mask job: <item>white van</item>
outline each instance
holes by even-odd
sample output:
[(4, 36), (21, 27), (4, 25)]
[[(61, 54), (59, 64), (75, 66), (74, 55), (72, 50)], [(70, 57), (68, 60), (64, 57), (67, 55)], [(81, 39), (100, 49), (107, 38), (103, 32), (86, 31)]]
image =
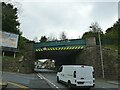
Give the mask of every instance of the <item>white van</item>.
[(57, 82), (59, 83), (61, 81), (66, 83), (69, 88), (74, 87), (94, 87), (95, 85), (94, 70), (92, 66), (77, 65), (62, 65), (59, 69), (57, 73)]

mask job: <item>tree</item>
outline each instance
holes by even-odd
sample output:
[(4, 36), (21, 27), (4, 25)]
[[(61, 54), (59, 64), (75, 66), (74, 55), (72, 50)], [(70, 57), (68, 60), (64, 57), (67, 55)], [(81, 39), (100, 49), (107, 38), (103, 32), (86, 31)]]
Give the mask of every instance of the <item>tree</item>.
[(85, 32), (82, 37), (82, 38), (86, 39), (84, 38), (94, 37), (98, 38), (98, 34), (96, 33), (94, 33), (91, 31), (87, 32)]
[(80, 34), (77, 39), (81, 39), (81, 38)]
[(41, 36), (41, 39), (38, 41), (42, 42), (46, 42), (47, 40), (46, 36)]
[(84, 33), (82, 37), (82, 38), (95, 37), (96, 37), (97, 40), (98, 38), (98, 31), (101, 35), (102, 37), (103, 35), (103, 33), (101, 28), (97, 22), (93, 22), (93, 24), (92, 22), (89, 28), (90, 28), (90, 31)]
[(114, 39), (118, 40), (118, 29), (120, 25), (120, 18), (114, 25), (106, 30), (105, 37), (107, 39), (113, 39), (116, 40)]
[(7, 4), (3, 2), (2, 3), (2, 30), (4, 31), (13, 33), (18, 34), (22, 34), (19, 29), (20, 24), (18, 20), (18, 14), (17, 13), (18, 9), (16, 8), (11, 4)]
[(97, 32), (103, 33), (101, 28), (97, 22), (92, 22), (94, 23), (91, 23), (90, 27), (90, 31), (94, 33), (99, 33)]
[(38, 38), (36, 37), (34, 37), (33, 41), (38, 42)]
[(66, 40), (67, 38), (66, 34), (64, 33), (66, 32), (62, 32), (60, 35), (60, 40)]
[(20, 36), (19, 41), (19, 49), (21, 50), (25, 50), (25, 46), (24, 48), (25, 43), (29, 41), (28, 39), (22, 36)]
[(48, 36), (48, 41), (57, 41), (57, 37), (56, 39), (52, 33), (51, 33), (49, 37)]

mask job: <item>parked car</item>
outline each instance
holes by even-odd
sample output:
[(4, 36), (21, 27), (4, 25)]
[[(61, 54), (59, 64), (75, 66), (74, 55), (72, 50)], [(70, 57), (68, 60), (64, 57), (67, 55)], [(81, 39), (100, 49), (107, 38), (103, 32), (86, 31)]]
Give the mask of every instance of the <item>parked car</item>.
[(62, 65), (59, 69), (57, 73), (57, 80), (58, 84), (60, 82), (65, 82), (69, 88), (74, 87), (88, 87), (88, 88), (96, 86), (95, 85), (94, 70), (92, 66), (77, 65)]

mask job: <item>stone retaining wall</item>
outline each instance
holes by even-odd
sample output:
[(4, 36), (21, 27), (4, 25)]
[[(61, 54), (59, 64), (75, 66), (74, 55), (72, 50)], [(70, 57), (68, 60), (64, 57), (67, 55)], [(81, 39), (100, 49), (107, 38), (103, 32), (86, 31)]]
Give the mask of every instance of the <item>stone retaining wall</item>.
[[(85, 50), (80, 51), (80, 52), (77, 56), (76, 60), (76, 64), (92, 65), (95, 69), (95, 76), (98, 77), (102, 77), (101, 63), (100, 54), (99, 46), (94, 46), (90, 47), (90, 46), (83, 49)], [(105, 74), (105, 78), (108, 79), (118, 79), (118, 52), (116, 51), (109, 50), (104, 48), (103, 50), (102, 48), (103, 56), (104, 66)]]

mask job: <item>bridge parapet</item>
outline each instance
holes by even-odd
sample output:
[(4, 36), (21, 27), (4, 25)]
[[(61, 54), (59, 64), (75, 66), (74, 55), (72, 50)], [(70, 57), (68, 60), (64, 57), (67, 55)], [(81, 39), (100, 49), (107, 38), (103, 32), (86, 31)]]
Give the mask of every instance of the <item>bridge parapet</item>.
[(56, 50), (66, 50), (79, 49), (83, 49), (83, 48), (86, 44), (86, 40), (84, 39), (70, 39), (72, 40), (68, 40), (56, 41), (50, 41), (39, 43), (35, 43), (34, 46), (34, 50), (36, 51), (40, 51), (47, 50), (45, 51)]

